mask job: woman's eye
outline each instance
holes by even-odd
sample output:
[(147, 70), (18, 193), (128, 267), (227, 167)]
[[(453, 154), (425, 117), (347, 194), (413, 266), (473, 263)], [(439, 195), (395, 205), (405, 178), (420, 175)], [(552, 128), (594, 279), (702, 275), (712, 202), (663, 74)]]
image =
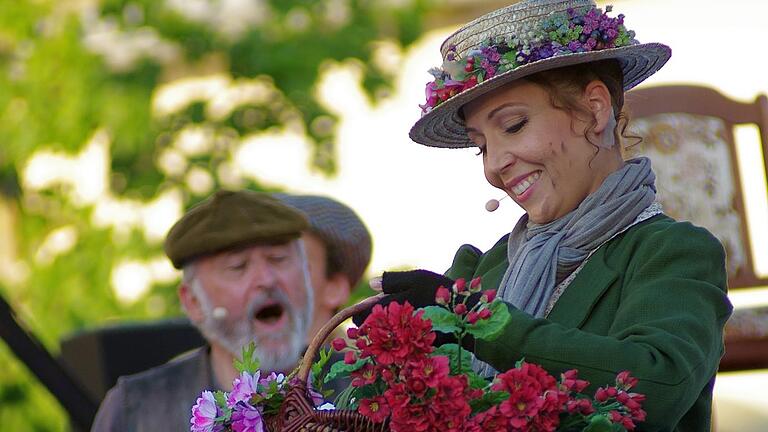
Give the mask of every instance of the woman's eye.
[(514, 134), (518, 132), (527, 124), (528, 120), (529, 119), (524, 119), (519, 122), (509, 127), (504, 131), (509, 134)]
[(236, 271), (240, 271), (246, 268), (246, 263), (244, 262), (239, 262), (227, 267), (231, 270)]

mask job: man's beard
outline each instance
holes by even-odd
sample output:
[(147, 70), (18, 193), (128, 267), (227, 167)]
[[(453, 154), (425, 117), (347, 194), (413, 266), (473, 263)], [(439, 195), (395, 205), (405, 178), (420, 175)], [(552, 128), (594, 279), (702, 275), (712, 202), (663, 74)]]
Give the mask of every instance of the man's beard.
[[(206, 339), (217, 342), (235, 357), (240, 358), (242, 348), (252, 342), (256, 345), (255, 353), (260, 361), (260, 369), (264, 371), (289, 371), (295, 367), (304, 348), (304, 342), (309, 327), (308, 314), (300, 312), (290, 301), (285, 293), (277, 288), (261, 292), (248, 303), (245, 316), (235, 317), (226, 316), (222, 318), (214, 318), (214, 308), (197, 278), (192, 283), (192, 290), (199, 300), (205, 319), (196, 325)], [(283, 307), (283, 313), (288, 315), (288, 326), (285, 331), (278, 333), (257, 334), (253, 327), (253, 321), (256, 314), (266, 303), (276, 303)]]

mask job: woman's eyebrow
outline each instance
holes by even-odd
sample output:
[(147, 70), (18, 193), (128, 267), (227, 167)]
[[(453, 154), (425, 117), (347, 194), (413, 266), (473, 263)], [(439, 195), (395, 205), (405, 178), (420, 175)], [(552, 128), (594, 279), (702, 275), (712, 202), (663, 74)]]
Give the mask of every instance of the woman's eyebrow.
[(487, 116), (487, 119), (490, 120), (502, 110), (506, 108), (515, 107), (526, 107), (528, 106), (524, 103), (520, 102), (508, 102), (497, 107), (490, 111)]

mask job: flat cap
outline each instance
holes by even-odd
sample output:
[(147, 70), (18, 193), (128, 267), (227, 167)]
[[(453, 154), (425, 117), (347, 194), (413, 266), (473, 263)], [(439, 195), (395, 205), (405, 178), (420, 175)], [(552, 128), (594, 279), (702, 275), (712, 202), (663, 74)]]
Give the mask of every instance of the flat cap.
[(164, 244), (164, 250), (174, 266), (179, 270), (191, 260), (201, 256), (252, 244), (270, 244), (283, 243), (300, 237), (302, 231), (308, 228), (308, 222), (303, 214), (295, 209), (282, 203), (268, 194), (245, 190), (235, 191), (221, 190), (191, 209), (170, 229)]
[(329, 257), (331, 271), (340, 271), (345, 274), (352, 285), (357, 284), (369, 263), (372, 251), (372, 241), (370, 233), (358, 215), (349, 207), (328, 197), (312, 195), (296, 195), (277, 193), (273, 195), (283, 202), (299, 210), (306, 215), (310, 224), (310, 231), (314, 233), (325, 243)]

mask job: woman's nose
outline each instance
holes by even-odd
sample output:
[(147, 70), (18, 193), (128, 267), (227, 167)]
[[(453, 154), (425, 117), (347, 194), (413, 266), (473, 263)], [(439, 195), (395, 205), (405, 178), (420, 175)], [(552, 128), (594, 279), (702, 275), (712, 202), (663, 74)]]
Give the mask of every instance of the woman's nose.
[(486, 145), (486, 153), (485, 157), (486, 161), (486, 165), (490, 167), (492, 172), (498, 175), (503, 173), (508, 168), (512, 166), (516, 163), (517, 159), (516, 155), (506, 146), (496, 141), (489, 140)]

